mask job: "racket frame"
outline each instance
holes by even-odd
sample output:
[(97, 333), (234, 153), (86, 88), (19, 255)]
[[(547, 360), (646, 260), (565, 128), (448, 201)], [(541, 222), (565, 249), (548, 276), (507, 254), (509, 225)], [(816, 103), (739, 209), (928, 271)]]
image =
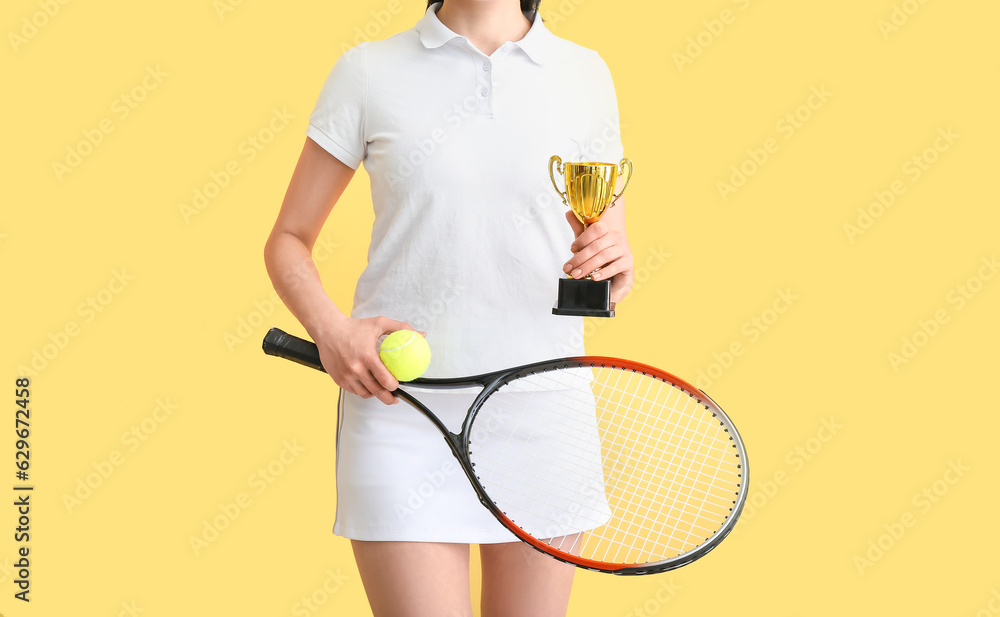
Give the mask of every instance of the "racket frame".
[[(707, 393), (684, 380), (653, 366), (620, 358), (604, 356), (578, 356), (542, 361), (480, 375), (454, 378), (419, 378), (399, 384), (429, 390), (479, 386), (483, 388), (470, 406), (458, 433), (454, 433), (428, 408), (409, 392), (400, 388), (391, 392), (419, 411), (438, 428), (472, 485), (480, 501), (500, 523), (526, 544), (551, 557), (583, 569), (619, 575), (641, 575), (663, 572), (684, 566), (700, 558), (712, 550), (732, 531), (743, 509), (749, 488), (749, 470), (745, 448), (736, 427), (722, 409)], [(477, 477), (468, 450), (472, 426), (485, 401), (501, 387), (518, 378), (562, 368), (607, 368), (627, 370), (660, 379), (684, 391), (712, 413), (729, 435), (740, 461), (739, 465), (741, 482), (728, 517), (722, 526), (703, 543), (688, 551), (667, 560), (635, 565), (610, 563), (588, 559), (560, 550), (529, 534), (512, 522), (490, 498)], [(287, 334), (278, 328), (271, 328), (265, 337), (262, 347), (266, 354), (284, 358), (324, 372), (315, 343)]]

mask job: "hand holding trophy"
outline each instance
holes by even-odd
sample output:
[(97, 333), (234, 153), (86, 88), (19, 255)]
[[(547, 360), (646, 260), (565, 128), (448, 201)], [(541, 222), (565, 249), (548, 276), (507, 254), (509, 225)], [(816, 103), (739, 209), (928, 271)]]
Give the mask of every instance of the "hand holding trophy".
[[(599, 220), (607, 208), (611, 207), (624, 191), (631, 177), (633, 169), (631, 159), (623, 158), (618, 164), (593, 162), (563, 162), (559, 155), (550, 157), (549, 166), (550, 177), (556, 191), (585, 228)], [(552, 309), (553, 314), (601, 317), (614, 317), (614, 310), (610, 308), (611, 280), (594, 281), (588, 274), (584, 279), (563, 278), (559, 280), (558, 298), (556, 307)], [(625, 176), (625, 182), (619, 194), (614, 192), (619, 172)], [(565, 191), (561, 191), (556, 182), (556, 172), (564, 178)]]

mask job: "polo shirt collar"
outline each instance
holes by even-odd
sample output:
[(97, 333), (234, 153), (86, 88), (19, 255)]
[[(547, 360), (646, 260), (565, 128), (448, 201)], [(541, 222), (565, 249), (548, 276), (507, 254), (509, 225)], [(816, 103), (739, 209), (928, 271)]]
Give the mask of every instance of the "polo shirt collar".
[[(532, 26), (522, 40), (510, 43), (519, 47), (537, 64), (544, 64), (552, 57), (553, 49), (556, 38), (544, 25), (540, 14), (536, 11), (533, 16), (526, 14), (527, 17), (532, 19)], [(437, 18), (436, 11), (442, 7), (443, 2), (437, 2), (428, 7), (423, 18), (418, 21), (415, 28), (419, 35), (421, 43), (428, 49), (437, 48), (456, 38), (466, 38), (452, 31)]]

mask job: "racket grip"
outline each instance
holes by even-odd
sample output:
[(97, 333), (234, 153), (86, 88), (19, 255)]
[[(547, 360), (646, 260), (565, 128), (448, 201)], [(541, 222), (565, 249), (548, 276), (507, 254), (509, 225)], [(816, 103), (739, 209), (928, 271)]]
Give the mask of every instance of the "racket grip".
[(277, 328), (271, 328), (264, 338), (262, 347), (265, 354), (290, 360), (311, 368), (326, 372), (323, 368), (317, 346), (311, 342), (289, 334)]

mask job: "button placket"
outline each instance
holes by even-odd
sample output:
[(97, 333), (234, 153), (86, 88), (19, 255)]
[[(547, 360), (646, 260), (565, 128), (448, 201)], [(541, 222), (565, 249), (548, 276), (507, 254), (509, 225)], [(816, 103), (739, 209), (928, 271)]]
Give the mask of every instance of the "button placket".
[(493, 112), (492, 100), (495, 89), (492, 78), (493, 74), (493, 62), (479, 53), (476, 59), (477, 69), (476, 90), (477, 106), (479, 115), (488, 116), (492, 116)]

